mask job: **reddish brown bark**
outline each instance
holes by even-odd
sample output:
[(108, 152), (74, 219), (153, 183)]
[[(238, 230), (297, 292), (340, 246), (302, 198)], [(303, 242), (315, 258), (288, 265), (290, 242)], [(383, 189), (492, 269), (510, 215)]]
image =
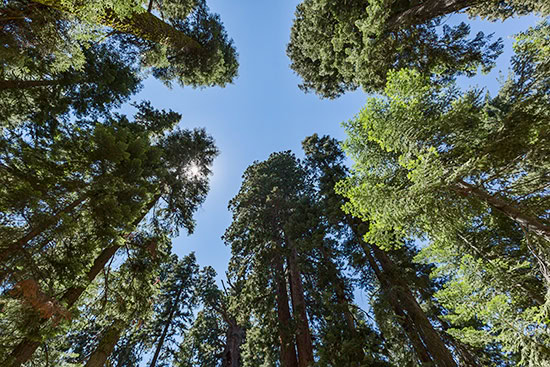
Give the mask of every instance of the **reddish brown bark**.
[(275, 275), (277, 290), (276, 303), (277, 301), (277, 311), (279, 326), (279, 335), (281, 347), (281, 367), (298, 367), (298, 363), (296, 355), (296, 350), (294, 340), (291, 331), (291, 319), (286, 281), (285, 281), (283, 265), (281, 260), (277, 258), (275, 266)]
[(293, 313), (296, 324), (296, 340), (298, 355), (299, 367), (308, 367), (312, 365), (314, 361), (313, 354), (313, 348), (306, 308), (304, 293), (298, 262), (296, 248), (285, 234), (285, 241), (288, 247), (289, 253), (287, 259), (289, 271), (289, 279), (291, 294)]

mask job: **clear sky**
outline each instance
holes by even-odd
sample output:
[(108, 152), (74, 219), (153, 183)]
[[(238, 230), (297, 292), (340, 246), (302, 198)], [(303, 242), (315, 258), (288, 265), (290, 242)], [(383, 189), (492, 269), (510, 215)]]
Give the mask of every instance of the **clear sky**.
[[(232, 85), (222, 88), (194, 89), (174, 86), (171, 90), (152, 78), (145, 81), (143, 90), (135, 100), (150, 100), (155, 108), (170, 109), (183, 114), (181, 127), (204, 127), (214, 138), (221, 153), (215, 162), (211, 179), (211, 190), (205, 203), (195, 216), (197, 223), (195, 233), (189, 236), (184, 233), (174, 240), (174, 250), (179, 256), (194, 251), (201, 266), (212, 265), (217, 271), (219, 276), (223, 277), (230, 255), (230, 249), (226, 247), (220, 238), (232, 220), (227, 208), (228, 201), (239, 191), (242, 173), (254, 160), (264, 160), (274, 151), (292, 150), (301, 157), (301, 140), (314, 133), (327, 134), (342, 140), (345, 136), (340, 123), (353, 117), (364, 105), (367, 95), (360, 91), (349, 93), (336, 100), (322, 100), (313, 94), (305, 94), (297, 87), (299, 80), (289, 67), (290, 62), (285, 53), (297, 0), (275, 1), (241, 0), (237, 1), (221, 0), (208, 0), (210, 8), (221, 16), (230, 37), (234, 40), (239, 56), (239, 76)], [(485, 77), (461, 81), (461, 85), (488, 86), (493, 93), (498, 89), (498, 70), (508, 71), (512, 40), (510, 36), (536, 23), (533, 16), (503, 23), (493, 23), (478, 21), (471, 22), (473, 31), (483, 31), (504, 38), (506, 50), (499, 60), (498, 69)], [(454, 14), (446, 22), (451, 25), (466, 18)]]

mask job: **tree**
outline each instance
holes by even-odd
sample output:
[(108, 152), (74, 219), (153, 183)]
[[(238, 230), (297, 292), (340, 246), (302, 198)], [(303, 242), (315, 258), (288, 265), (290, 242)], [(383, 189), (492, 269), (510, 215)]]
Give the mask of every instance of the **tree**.
[(413, 70), (390, 73), (384, 99), (372, 98), (358, 117), (345, 125), (350, 135), (345, 148), (356, 162), (354, 175), (341, 188), (341, 192), (351, 199), (348, 209), (372, 222), (369, 238), (381, 240), (389, 228), (397, 229), (407, 237), (425, 233), (454, 240), (458, 229), (484, 213), (506, 216), (529, 234), (532, 245), (549, 240), (550, 226), (544, 218), (548, 204), (544, 189), (549, 185), (546, 177), (547, 165), (543, 158), (549, 146), (544, 122), (548, 120), (548, 77), (545, 57), (536, 53), (535, 47), (545, 47), (549, 25), (544, 23), (522, 35), (515, 47), (517, 54), (513, 60), (514, 73), (503, 86), (497, 97), (482, 98), (480, 90), (461, 93), (451, 86), (445, 89), (437, 88), (426, 78)]
[[(305, 189), (303, 172), (296, 160), (289, 152), (272, 154), (267, 161), (255, 163), (246, 170), (241, 189), (235, 198), (231, 200), (229, 206), (233, 214), (233, 222), (224, 235), (224, 240), (231, 245), (235, 261), (240, 258), (244, 258), (255, 263), (250, 269), (246, 269), (250, 264), (235, 265), (236, 274), (245, 274), (249, 271), (256, 272), (268, 270), (266, 274), (258, 274), (266, 288), (271, 288), (276, 295), (276, 299), (270, 298), (271, 302), (276, 301), (276, 307), (267, 307), (271, 311), (276, 308), (278, 315), (278, 329), (280, 338), (281, 362), (283, 366), (307, 366), (313, 363), (313, 349), (301, 276), (299, 254), (299, 237), (289, 227), (293, 215)], [(293, 320), (296, 324), (296, 345), (293, 339), (287, 289), (290, 288), (293, 314)], [(285, 274), (283, 260), (286, 260), (288, 272), (288, 283)]]
[(150, 337), (153, 337), (154, 343), (154, 352), (151, 360), (148, 366), (153, 367), (160, 365), (165, 366), (175, 359), (176, 351), (172, 345), (176, 342), (175, 337), (182, 334), (182, 330), (186, 329), (192, 318), (192, 313), (197, 302), (195, 294), (198, 281), (198, 266), (194, 254), (191, 254), (179, 261), (174, 257), (172, 260), (169, 268), (165, 270), (167, 272), (166, 277), (162, 282), (161, 292), (159, 298), (156, 302), (156, 311), (152, 325), (150, 326), (151, 330)]
[(361, 87), (367, 92), (375, 92), (383, 89), (388, 71), (394, 69), (411, 68), (440, 81), (452, 80), (457, 75), (473, 76), (479, 67), (489, 71), (502, 48), (500, 40), (490, 43), (491, 36), (480, 33), (468, 40), (469, 26), (464, 23), (454, 27), (444, 26), (440, 27), (441, 16), (478, 3), (490, 8), (492, 2), (482, 1), (426, 1), (421, 3), (405, 1), (387, 2), (366, 0), (349, 3), (324, 0), (304, 0), (297, 8), (287, 53), (291, 60), (291, 67), (303, 80), (300, 88), (306, 91), (313, 91), (324, 98), (335, 98), (347, 91)]
[[(314, 135), (305, 139), (302, 144), (306, 157), (306, 165), (317, 182), (319, 193), (318, 201), (322, 209), (322, 216), (333, 233), (344, 238), (346, 245), (344, 250), (352, 258), (348, 261), (364, 276), (362, 282), (372, 288), (372, 273), (379, 284), (382, 300), (373, 302), (374, 306), (383, 304), (393, 310), (392, 317), (406, 335), (420, 363), (430, 363), (443, 366), (456, 366), (454, 358), (450, 352), (451, 348), (458, 350), (459, 358), (464, 358), (460, 353), (460, 345), (449, 343), (445, 338), (445, 334), (433, 326), (438, 324), (437, 318), (427, 314), (419, 304), (424, 301), (430, 301), (431, 295), (425, 289), (430, 287), (428, 282), (422, 282), (418, 275), (422, 271), (412, 264), (412, 255), (405, 253), (384, 253), (375, 243), (363, 241), (362, 235), (370, 225), (343, 213), (341, 209), (347, 200), (334, 191), (335, 185), (349, 174), (344, 164), (344, 155), (337, 141), (327, 136), (321, 137)], [(427, 295), (419, 300), (416, 294), (416, 284), (421, 284), (419, 288)], [(385, 320), (377, 319), (384, 332), (388, 331), (384, 324)], [(470, 365), (471, 361), (465, 360), (465, 364)], [(412, 268), (408, 273), (406, 268)]]
[[(4, 251), (9, 257), (4, 269), (9, 278), (7, 284), (16, 284), (29, 275), (13, 270), (30, 261), (29, 271), (49, 269), (50, 274), (42, 272), (36, 280), (50, 285), (49, 294), (62, 295), (57, 301), (71, 310), (87, 287), (133, 234), (138, 225), (150, 222), (154, 227), (169, 234), (176, 234), (181, 226), (192, 232), (194, 224), (192, 215), (204, 199), (208, 188), (209, 167), (217, 152), (210, 137), (202, 130), (178, 130), (159, 139), (165, 130), (180, 119), (178, 114), (155, 111), (147, 104), (143, 104), (132, 123), (122, 116), (104, 126), (99, 124), (89, 131), (76, 130), (85, 137), (92, 137), (92, 145), (86, 140), (85, 150), (89, 157), (84, 162), (85, 171), (72, 171), (77, 181), (64, 181), (65, 177), (53, 174), (42, 189), (34, 191), (21, 204), (8, 198), (17, 194), (18, 187), (5, 198), (8, 205), (17, 204), (16, 210), (10, 208), (7, 223), (17, 224), (16, 218), (27, 211), (32, 212), (30, 232), (25, 224), (8, 229)], [(33, 315), (23, 334), (23, 339), (6, 358), (19, 365), (28, 359), (41, 343), (35, 340), (41, 327), (50, 328), (50, 316), (44, 317), (31, 310)], [(37, 203), (42, 205), (50, 200), (55, 204), (64, 199), (60, 194), (72, 196), (79, 193), (75, 206), (60, 213), (55, 209), (36, 207)], [(57, 154), (47, 155), (38, 158), (37, 163), (66, 168), (65, 162), (56, 160)], [(14, 170), (7, 170), (9, 181), (11, 172), (18, 172), (19, 156), (6, 154), (6, 165)], [(29, 156), (36, 160), (35, 146), (26, 147), (21, 139), (25, 152), (34, 153)], [(75, 146), (69, 137), (63, 148)], [(77, 263), (73, 256), (78, 253), (83, 254)], [(73, 150), (61, 150), (70, 157)], [(32, 189), (34, 184), (32, 175), (28, 183)], [(16, 154), (19, 147), (9, 145)], [(25, 256), (30, 249), (32, 257)], [(76, 158), (78, 164), (84, 163)]]
[(198, 314), (192, 325), (185, 333), (180, 348), (177, 366), (182, 367), (203, 366), (238, 367), (242, 366), (241, 349), (246, 334), (245, 327), (241, 325), (236, 314), (241, 307), (238, 298), (242, 290), (230, 282), (231, 287), (228, 291), (225, 287), (223, 293), (215, 283), (216, 272), (210, 267), (205, 267), (201, 272), (197, 288), (197, 292), (203, 306), (202, 310)]
[[(513, 72), (495, 97), (483, 96), (481, 91), (462, 92), (452, 85), (435, 87), (429, 79), (414, 70), (390, 72), (384, 97), (370, 99), (358, 117), (346, 124), (348, 139), (344, 146), (356, 162), (353, 174), (339, 185), (339, 192), (350, 198), (345, 210), (371, 222), (364, 240), (380, 244), (386, 248), (395, 247), (395, 238), (426, 238), (432, 243), (424, 252), (424, 258), (441, 265), (435, 272), (448, 282), (438, 289), (434, 296), (447, 311), (441, 318), (448, 332), (454, 339), (483, 351), (485, 363), (514, 360), (518, 363), (544, 363), (547, 357), (548, 341), (540, 333), (548, 325), (540, 316), (546, 308), (544, 295), (550, 278), (546, 267), (548, 234), (547, 165), (543, 158), (548, 150), (548, 140), (545, 125), (548, 118), (548, 93), (547, 52), (549, 25), (544, 22), (519, 36), (515, 46), (516, 54), (512, 60)], [(493, 339), (484, 332), (489, 329)]]
[(153, 68), (153, 74), (166, 81), (176, 80), (183, 85), (202, 86), (225, 85), (233, 80), (237, 72), (236, 52), (225, 32), (218, 16), (210, 14), (204, 1), (185, 1), (165, 0), (157, 2), (161, 19), (152, 12), (153, 8), (142, 1), (136, 2), (121, 0), (108, 5), (104, 3), (77, 4), (56, 0), (42, 0), (37, 2), (69, 14), (73, 14), (86, 23), (109, 27), (115, 32), (132, 41), (140, 49), (142, 66)]
[(90, 116), (108, 115), (110, 111), (118, 107), (140, 88), (140, 81), (135, 68), (129, 65), (104, 44), (83, 49), (84, 64), (77, 68), (72, 67), (63, 71), (56, 70), (53, 66), (55, 59), (45, 60), (32, 49), (24, 50), (19, 53), (27, 56), (28, 60), (22, 61), (22, 65), (15, 67), (6, 63), (0, 69), (0, 94), (2, 101), (0, 105), (0, 117), (2, 126), (9, 128), (26, 123), (55, 125), (59, 119), (68, 119), (70, 115), (79, 118)]

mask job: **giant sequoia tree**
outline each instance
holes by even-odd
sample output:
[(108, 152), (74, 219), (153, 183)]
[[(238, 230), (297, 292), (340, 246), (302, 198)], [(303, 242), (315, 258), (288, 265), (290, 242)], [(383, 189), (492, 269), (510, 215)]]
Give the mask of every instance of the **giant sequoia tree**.
[[(267, 161), (254, 164), (246, 170), (242, 186), (238, 194), (230, 203), (230, 208), (234, 214), (234, 220), (224, 236), (225, 241), (231, 245), (234, 254), (233, 271), (237, 274), (251, 272), (255, 274), (251, 279), (257, 276), (265, 288), (272, 290), (276, 296), (266, 299), (273, 303), (270, 313), (274, 307), (277, 311), (277, 328), (279, 335), (280, 360), (282, 365), (286, 367), (298, 366), (305, 367), (313, 364), (313, 348), (308, 316), (306, 310), (300, 260), (300, 233), (293, 233), (290, 227), (298, 206), (302, 199), (305, 188), (304, 181), (304, 173), (294, 157), (288, 152), (272, 154)], [(292, 317), (290, 311), (288, 290), (290, 290), (292, 305)]]

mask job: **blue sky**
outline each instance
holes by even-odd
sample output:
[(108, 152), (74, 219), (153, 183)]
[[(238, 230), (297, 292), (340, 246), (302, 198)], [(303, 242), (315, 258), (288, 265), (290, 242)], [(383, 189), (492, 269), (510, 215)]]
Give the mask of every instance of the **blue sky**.
[[(254, 160), (264, 160), (274, 151), (291, 150), (301, 157), (301, 140), (314, 133), (327, 134), (342, 140), (345, 136), (340, 123), (353, 117), (365, 103), (367, 95), (360, 91), (349, 93), (336, 100), (322, 100), (313, 94), (305, 94), (297, 87), (299, 80), (288, 67), (290, 62), (285, 53), (297, 0), (278, 1), (226, 0), (209, 0), (210, 8), (220, 15), (230, 36), (234, 40), (239, 56), (239, 76), (232, 85), (222, 88), (195, 89), (176, 86), (170, 89), (151, 78), (145, 81), (143, 89), (135, 100), (150, 100), (155, 108), (170, 109), (183, 114), (181, 127), (204, 127), (214, 138), (221, 153), (215, 162), (211, 179), (211, 190), (205, 203), (195, 216), (197, 223), (195, 233), (189, 236), (183, 234), (174, 240), (174, 250), (179, 256), (194, 251), (201, 266), (212, 265), (222, 278), (230, 256), (230, 249), (225, 246), (220, 238), (232, 220), (227, 208), (228, 201), (237, 193), (240, 186), (242, 173)], [(513, 41), (510, 36), (535, 24), (535, 18), (528, 17), (517, 20), (493, 23), (478, 21), (471, 22), (473, 31), (483, 31), (504, 38), (506, 47), (496, 70), (485, 76), (461, 81), (461, 85), (487, 86), (494, 93), (498, 88), (499, 70), (507, 71)], [(466, 18), (458, 15), (452, 15), (446, 22), (451, 25)]]

